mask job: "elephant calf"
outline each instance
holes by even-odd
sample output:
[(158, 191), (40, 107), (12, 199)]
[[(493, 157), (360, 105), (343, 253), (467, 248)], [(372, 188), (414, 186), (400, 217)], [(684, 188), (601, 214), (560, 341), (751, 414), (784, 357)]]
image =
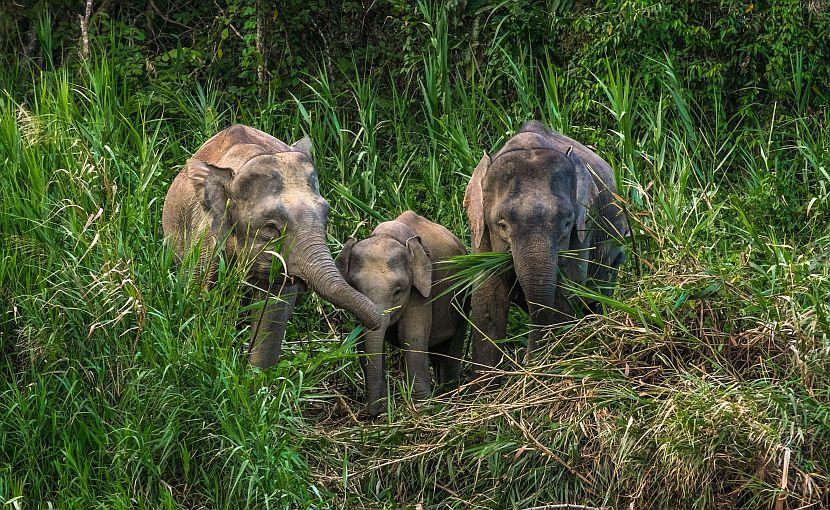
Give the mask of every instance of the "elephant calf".
[(445, 387), (457, 387), (467, 325), (462, 313), (453, 306), (451, 293), (441, 295), (452, 285), (446, 281), (452, 270), (437, 264), (454, 256), (465, 254), (466, 250), (459, 240), (447, 229), (422, 217), (408, 210), (394, 220), (379, 224), (369, 238), (360, 241), (348, 240), (335, 263), (347, 281), (383, 310), (388, 310), (381, 328), (376, 331), (367, 332), (363, 341), (363, 364), (366, 381), (367, 411), (370, 416), (377, 416), (385, 406), (386, 382), (384, 371), (385, 340), (403, 349), (407, 371), (415, 399), (425, 399), (431, 392), (429, 362), (431, 357), (438, 382)]
[(531, 324), (526, 355), (526, 363), (545, 328), (563, 322), (573, 311), (564, 287), (558, 279), (560, 273), (573, 283), (590, 285), (607, 295), (611, 295), (617, 269), (623, 258), (622, 238), (628, 235), (628, 224), (617, 196), (614, 175), (610, 166), (595, 153), (576, 141), (546, 128), (537, 121), (529, 121), (491, 158), (485, 154), (472, 175), (465, 194), (464, 202), (470, 225), (473, 252), (508, 252), (512, 254), (514, 270), (488, 279), (474, 290), (472, 295), (473, 349), (473, 366), (494, 366), (500, 361), (500, 352), (492, 340), (505, 338), (509, 304), (513, 301), (528, 310)]
[[(290, 146), (264, 132), (242, 125), (235, 125), (218, 133), (202, 145), (171, 184), (163, 208), (163, 231), (180, 262), (187, 249), (199, 245), (205, 263), (219, 243), (224, 243), (225, 253), (232, 258), (243, 258), (251, 264), (248, 280), (257, 291), (255, 298), (266, 298), (269, 287), (274, 290), (282, 289), (279, 298), (266, 299), (266, 307), (253, 319), (251, 363), (261, 368), (269, 367), (278, 361), (286, 323), (306, 284), (328, 301), (353, 313), (370, 329), (378, 329), (382, 322), (380, 310), (366, 297), (347, 284), (338, 271), (325, 242), (328, 205), (319, 192), (317, 173), (311, 159), (311, 141), (307, 136)], [(286, 263), (284, 278), (274, 283), (269, 278), (277, 244)], [(216, 263), (209, 262), (207, 281), (213, 281)]]

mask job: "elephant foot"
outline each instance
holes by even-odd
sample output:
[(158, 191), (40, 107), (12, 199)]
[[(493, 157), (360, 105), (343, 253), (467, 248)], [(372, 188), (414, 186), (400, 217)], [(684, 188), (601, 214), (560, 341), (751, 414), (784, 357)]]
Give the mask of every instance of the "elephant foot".
[(387, 406), (386, 398), (382, 398), (369, 403), (368, 403), (364, 409), (360, 414), (365, 418), (369, 419), (373, 419), (379, 417), (383, 413), (385, 413)]

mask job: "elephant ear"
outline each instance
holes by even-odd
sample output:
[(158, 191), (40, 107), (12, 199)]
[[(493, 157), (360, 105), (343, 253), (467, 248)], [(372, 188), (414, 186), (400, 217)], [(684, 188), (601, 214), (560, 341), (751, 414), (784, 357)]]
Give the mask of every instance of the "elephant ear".
[(226, 218), (227, 210), (231, 196), (228, 187), (233, 176), (233, 171), (228, 168), (214, 166), (197, 159), (192, 158), (187, 161), (187, 166), (190, 178), (197, 197), (203, 208), (213, 216), (214, 230), (217, 230), (220, 224), (228, 222), (230, 218)]
[(431, 292), (432, 280), (432, 263), (423, 246), (420, 237), (415, 236), (407, 240), (406, 244), (409, 251), (410, 266), (411, 268), (413, 285), (423, 297), (429, 297)]
[(596, 185), (592, 170), (573, 152), (572, 148), (569, 148), (567, 154), (574, 166), (576, 179), (575, 202), (575, 220), (574, 227), (580, 244), (584, 245), (591, 228), (588, 219), (591, 211), (594, 207), (598, 194), (598, 189)]
[(312, 158), (312, 142), (309, 136), (305, 135), (304, 137), (294, 143), (291, 147), (296, 151), (300, 152), (308, 157), (310, 161)]
[(466, 210), (468, 218), (470, 224), (472, 249), (473, 252), (479, 252), (481, 247), (486, 228), (483, 201), (483, 192), (482, 185), (488, 169), (491, 163), (491, 159), (485, 151), (482, 158), (475, 169), (471, 177), (466, 190), (463, 204)]
[(351, 254), (353, 246), (357, 243), (355, 238), (349, 238), (344, 245), (341, 251), (335, 260), (335, 265), (340, 273), (345, 279), (348, 274)]

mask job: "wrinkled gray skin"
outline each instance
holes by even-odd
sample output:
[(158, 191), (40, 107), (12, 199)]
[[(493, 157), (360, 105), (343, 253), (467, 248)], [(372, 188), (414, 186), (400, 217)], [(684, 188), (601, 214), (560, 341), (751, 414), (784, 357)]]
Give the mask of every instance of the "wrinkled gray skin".
[(467, 325), (466, 321), (456, 306), (466, 313), (464, 304), (454, 305), (452, 292), (438, 298), (451, 284), (445, 280), (453, 271), (437, 263), (454, 256), (465, 254), (466, 250), (459, 240), (443, 226), (431, 222), (408, 210), (392, 221), (379, 224), (369, 238), (360, 241), (348, 240), (335, 262), (338, 268), (350, 284), (367, 296), (382, 310), (389, 310), (381, 329), (365, 333), (362, 348), (366, 355), (362, 357), (366, 380), (367, 414), (375, 417), (384, 409), (387, 385), (384, 370), (384, 347), (386, 341), (403, 349), (409, 381), (416, 399), (426, 398), (431, 392), (429, 365), (431, 357), (439, 384), (446, 388), (457, 387)]
[[(622, 238), (629, 234), (623, 210), (615, 196), (616, 188), (613, 172), (607, 163), (585, 146), (534, 121), (525, 124), (492, 159), (486, 153), (475, 170), (466, 191), (464, 202), (470, 224), (473, 253), (490, 252), (511, 252), (515, 270), (505, 274), (491, 278), (474, 290), (472, 298), (472, 338), (474, 366), (480, 368), (497, 366), (502, 354), (492, 340), (505, 339), (508, 311), (511, 301), (528, 310), (531, 324), (525, 363), (542, 336), (545, 328), (567, 320), (575, 313), (558, 278), (559, 273), (575, 283), (591, 285), (607, 295), (612, 294), (618, 268), (623, 259)], [(572, 255), (559, 257), (563, 250), (576, 250)]]
[[(163, 207), (163, 230), (179, 261), (194, 244), (200, 243), (203, 267), (208, 266), (207, 284), (215, 279), (216, 263), (207, 263), (218, 242), (225, 241), (225, 252), (230, 258), (243, 259), (251, 264), (248, 280), (258, 290), (251, 299), (265, 299), (269, 287), (272, 295), (282, 290), (280, 299), (270, 296), (261, 312), (253, 317), (250, 362), (265, 369), (278, 361), (287, 321), (306, 284), (328, 301), (355, 314), (371, 330), (381, 326), (381, 313), (371, 301), (347, 284), (338, 271), (325, 242), (328, 205), (319, 192), (316, 170), (311, 161), (311, 141), (307, 136), (291, 146), (261, 131), (242, 125), (234, 125), (209, 139), (187, 163), (171, 184)], [(275, 256), (273, 250), (279, 243), (286, 265), (286, 273), (269, 285), (269, 275)]]

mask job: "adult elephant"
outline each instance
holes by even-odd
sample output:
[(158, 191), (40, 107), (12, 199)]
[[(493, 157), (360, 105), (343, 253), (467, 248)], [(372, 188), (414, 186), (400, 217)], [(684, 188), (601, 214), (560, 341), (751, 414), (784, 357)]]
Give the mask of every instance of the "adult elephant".
[(542, 336), (545, 328), (562, 322), (573, 312), (559, 274), (578, 284), (588, 283), (607, 295), (612, 293), (618, 267), (623, 259), (622, 238), (628, 234), (627, 220), (617, 198), (613, 170), (602, 158), (581, 144), (534, 121), (529, 121), (491, 158), (485, 153), (473, 174), (466, 190), (464, 202), (470, 224), (473, 253), (492, 252), (508, 252), (512, 254), (514, 270), (490, 278), (472, 291), (472, 325), (473, 365), (478, 368), (497, 366), (502, 354), (493, 341), (505, 337), (509, 305), (513, 301), (528, 310), (531, 321), (525, 363)]
[[(265, 369), (278, 361), (286, 324), (298, 296), (302, 294), (306, 284), (324, 299), (353, 313), (369, 329), (378, 329), (382, 322), (381, 313), (371, 301), (348, 284), (339, 273), (324, 240), (329, 206), (319, 192), (317, 172), (312, 163), (310, 140), (307, 136), (290, 146), (272, 136), (251, 127), (235, 125), (220, 132), (203, 144), (174, 180), (168, 192), (163, 209), (163, 230), (179, 261), (195, 245), (199, 245), (204, 265), (208, 267), (207, 282), (213, 281), (216, 266), (210, 259), (218, 244), (224, 242), (225, 252), (232, 258), (243, 258), (250, 264), (249, 283), (256, 289), (255, 298), (264, 299), (266, 304), (252, 320), (253, 337), (250, 362)], [(279, 246), (285, 265), (285, 275), (275, 283), (271, 274)], [(268, 297), (268, 289), (281, 290), (279, 298)]]

